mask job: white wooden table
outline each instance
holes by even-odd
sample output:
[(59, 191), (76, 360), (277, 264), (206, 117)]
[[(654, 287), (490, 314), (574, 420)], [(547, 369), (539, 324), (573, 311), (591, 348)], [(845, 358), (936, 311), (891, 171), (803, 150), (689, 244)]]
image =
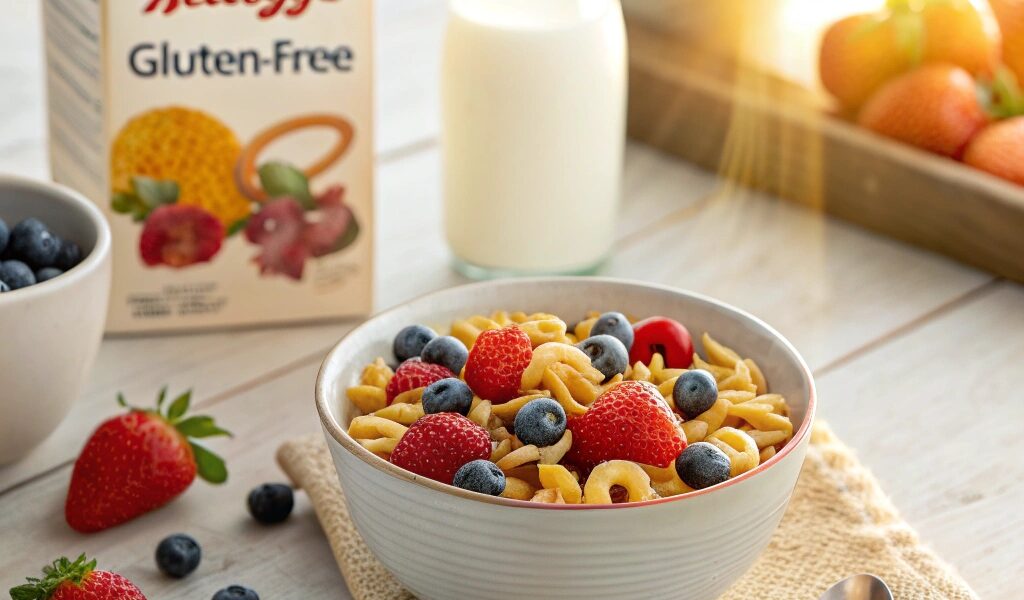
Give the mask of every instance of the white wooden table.
[[(959, 569), (982, 597), (1013, 598), (1024, 559), (1024, 391), (1024, 288), (768, 197), (730, 188), (713, 175), (636, 145), (628, 148), (623, 211), (614, 255), (603, 274), (660, 282), (710, 294), (748, 310), (776, 326), (803, 352), (818, 378), (823, 416), (879, 477), (897, 505), (930, 545)], [(301, 494), (291, 521), (271, 529), (255, 526), (244, 509), (245, 494), (257, 483), (283, 479), (272, 458), (281, 441), (318, 428), (311, 395), (316, 370), (327, 349), (354, 324), (339, 323), (237, 332), (105, 340), (87, 390), (63, 425), (24, 461), (0, 470), (0, 590), (5, 590), (58, 555), (87, 552), (138, 583), (150, 598), (207, 598), (224, 585), (238, 582), (254, 588), (265, 598), (348, 598), (347, 592), (307, 501)], [(443, 0), (378, 0), (378, 309), (462, 280), (448, 268), (440, 216), (436, 66), (444, 13)], [(62, 508), (72, 461), (93, 427), (117, 410), (114, 393), (122, 390), (134, 403), (146, 403), (165, 382), (175, 389), (194, 387), (199, 406), (235, 432), (235, 439), (215, 443), (232, 470), (228, 484), (216, 488), (199, 482), (173, 504), (121, 527), (84, 537), (65, 525)], [(37, 0), (0, 0), (0, 171), (45, 177), (43, 85)], [(192, 533), (204, 546), (204, 561), (198, 572), (184, 581), (168, 581), (155, 570), (152, 554), (162, 536), (179, 531)]]

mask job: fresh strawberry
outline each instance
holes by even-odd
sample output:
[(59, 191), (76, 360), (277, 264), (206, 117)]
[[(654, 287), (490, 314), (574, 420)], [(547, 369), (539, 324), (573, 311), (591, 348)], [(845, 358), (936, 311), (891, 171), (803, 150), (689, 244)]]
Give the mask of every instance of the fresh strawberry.
[(460, 414), (447, 412), (425, 415), (412, 424), (403, 435), (390, 456), (390, 461), (395, 465), (417, 474), (450, 485), (456, 473), (463, 465), (474, 460), (490, 458), (492, 450), (490, 436), (486, 430)]
[(918, 68), (894, 79), (881, 88), (865, 105), (859, 117), (860, 125), (878, 133), (938, 154), (959, 158), (974, 135), (986, 125), (989, 119), (977, 97), (976, 85), (970, 74), (957, 66), (935, 64)]
[(964, 155), (964, 163), (1020, 185), (1024, 185), (1024, 116), (1018, 116), (991, 124), (981, 131), (971, 142)]
[(128, 407), (122, 396), (118, 394), (118, 404), (130, 409), (127, 413), (110, 419), (101, 424), (88, 440), (74, 466), (65, 506), (65, 517), (70, 526), (79, 532), (94, 532), (114, 526), (162, 506), (186, 490), (197, 474), (210, 483), (223, 483), (227, 477), (226, 468), (221, 458), (191, 439), (231, 434), (216, 426), (212, 418), (205, 416), (183, 418), (189, 407), (191, 392), (186, 392), (171, 402), (165, 413), (160, 413), (166, 394), (166, 387), (158, 397), (156, 410), (151, 411)]
[(173, 204), (161, 206), (152, 211), (146, 219), (140, 238), (140, 255), (147, 266), (167, 265), (176, 269), (211, 260), (220, 250), (225, 234), (224, 226), (217, 218), (198, 206)]
[(603, 393), (583, 415), (569, 419), (568, 427), (572, 432), (573, 444), (566, 458), (568, 462), (590, 469), (602, 462), (610, 460), (628, 460), (660, 467), (668, 467), (687, 445), (674, 415), (656, 387), (649, 383), (640, 381), (624, 381)]
[(655, 352), (661, 354), (668, 368), (687, 368), (692, 364), (694, 349), (691, 336), (687, 329), (680, 322), (664, 317), (654, 316), (634, 324), (634, 341), (631, 347), (629, 359), (632, 365), (639, 361), (649, 365)]
[(43, 569), (43, 578), (28, 578), (28, 583), (12, 588), (10, 594), (12, 600), (146, 600), (144, 594), (128, 579), (118, 574), (107, 571), (95, 570), (96, 560), (88, 561), (83, 553), (74, 562), (62, 557)]
[(518, 395), (522, 375), (532, 359), (532, 346), (528, 335), (517, 326), (510, 326), (502, 329), (488, 330), (481, 332), (470, 351), (465, 368), (464, 375), (466, 382), (477, 396), (497, 404), (505, 403)]
[(457, 377), (452, 371), (441, 365), (423, 362), (420, 358), (415, 357), (402, 362), (386, 386), (386, 395), (388, 404), (392, 403), (396, 396), (404, 392), (429, 385), (442, 379)]

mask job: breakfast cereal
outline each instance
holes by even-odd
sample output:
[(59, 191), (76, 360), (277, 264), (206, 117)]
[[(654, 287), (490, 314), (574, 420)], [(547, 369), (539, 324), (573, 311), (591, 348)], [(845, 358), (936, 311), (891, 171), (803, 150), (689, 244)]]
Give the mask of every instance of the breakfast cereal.
[[(683, 494), (720, 484), (749, 471), (771, 458), (793, 438), (793, 426), (784, 396), (769, 392), (768, 382), (755, 360), (743, 357), (705, 332), (701, 339), (704, 355), (696, 354), (689, 332), (679, 321), (657, 316), (634, 323), (620, 313), (591, 313), (572, 327), (554, 314), (500, 311), (456, 320), (445, 337), (422, 325), (411, 325), (398, 333), (393, 342), (396, 355), (404, 359), (394, 370), (382, 356), (364, 368), (357, 384), (348, 388), (348, 398), (362, 414), (350, 422), (348, 434), (373, 453), (420, 476), (477, 492), (540, 503), (597, 504), (644, 501)], [(478, 447), (482, 438), (489, 440), (489, 447)]]

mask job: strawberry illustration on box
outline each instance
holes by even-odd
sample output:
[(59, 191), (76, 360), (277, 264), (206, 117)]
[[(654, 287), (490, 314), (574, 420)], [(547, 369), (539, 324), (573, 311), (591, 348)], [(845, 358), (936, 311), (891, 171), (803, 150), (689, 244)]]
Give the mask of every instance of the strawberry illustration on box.
[[(150, 111), (127, 122), (115, 140), (112, 153), (112, 209), (143, 224), (139, 239), (139, 256), (147, 267), (183, 268), (215, 260), (226, 239), (242, 231), (246, 241), (260, 248), (253, 260), (262, 276), (281, 275), (301, 281), (307, 261), (345, 250), (358, 238), (359, 226), (352, 209), (344, 203), (345, 187), (332, 184), (314, 195), (309, 179), (322, 173), (343, 157), (353, 138), (353, 128), (346, 119), (330, 115), (311, 115), (283, 121), (257, 134), (247, 146), (241, 147), (232, 131), (214, 117), (193, 109), (173, 107)], [(257, 166), (258, 157), (267, 146), (293, 131), (324, 126), (337, 132), (337, 141), (325, 156), (304, 171), (284, 161), (268, 161)], [(193, 152), (196, 147), (206, 147), (206, 153)]]

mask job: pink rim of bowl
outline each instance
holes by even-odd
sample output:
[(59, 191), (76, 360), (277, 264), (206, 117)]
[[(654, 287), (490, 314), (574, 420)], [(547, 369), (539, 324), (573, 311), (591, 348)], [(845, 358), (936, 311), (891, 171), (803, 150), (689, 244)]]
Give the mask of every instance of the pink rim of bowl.
[[(330, 352), (319, 370), (315, 391), (315, 400), (322, 427), (345, 449), (371, 466), (391, 476), (443, 493), (476, 501), (509, 507), (543, 510), (606, 510), (639, 508), (672, 502), (681, 502), (691, 498), (713, 493), (755, 477), (785, 459), (810, 433), (816, 410), (816, 390), (812, 373), (804, 360), (789, 341), (773, 328), (748, 312), (703, 295), (667, 286), (616, 278), (584, 277), (553, 277), (516, 280), (525, 284), (572, 280), (581, 280), (635, 285), (680, 294), (724, 308), (739, 317), (746, 319), (771, 333), (797, 361), (808, 383), (807, 396), (807, 408), (801, 425), (781, 451), (757, 467), (720, 484), (680, 495), (637, 502), (612, 504), (552, 504), (504, 498), (473, 492), (426, 478), (396, 466), (369, 451), (357, 442), (335, 420), (326, 404), (328, 400), (323, 388), (324, 368), (330, 357), (345, 340), (360, 331), (377, 318), (397, 310), (406, 303), (388, 309), (378, 313), (343, 336)], [(416, 301), (450, 291), (446, 289), (424, 294), (408, 302)], [(479, 282), (458, 287), (469, 292), (476, 286), (485, 286), (494, 282)]]

